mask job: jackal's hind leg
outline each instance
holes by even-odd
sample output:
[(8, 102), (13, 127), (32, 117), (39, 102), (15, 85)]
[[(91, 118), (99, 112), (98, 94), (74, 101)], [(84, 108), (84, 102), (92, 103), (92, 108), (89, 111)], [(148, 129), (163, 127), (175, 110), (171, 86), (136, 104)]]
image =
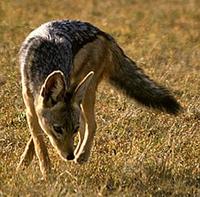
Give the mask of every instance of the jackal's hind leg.
[(35, 154), (35, 150), (34, 146), (33, 139), (34, 138), (30, 137), (29, 141), (28, 141), (24, 151), (22, 155), (21, 156), (20, 161), (18, 165), (17, 169), (18, 171), (21, 166), (28, 167), (32, 161)]

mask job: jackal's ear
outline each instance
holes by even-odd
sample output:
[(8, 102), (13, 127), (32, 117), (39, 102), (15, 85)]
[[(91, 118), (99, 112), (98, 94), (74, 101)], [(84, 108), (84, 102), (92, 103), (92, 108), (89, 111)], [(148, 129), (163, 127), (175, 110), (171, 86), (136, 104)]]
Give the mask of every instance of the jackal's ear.
[(87, 89), (90, 83), (92, 78), (93, 78), (94, 72), (92, 71), (88, 73), (84, 78), (77, 86), (73, 94), (73, 98), (74, 100), (77, 104), (81, 104), (82, 101), (85, 95)]
[(64, 75), (61, 71), (54, 71), (47, 77), (43, 85), (40, 93), (43, 98), (44, 96), (44, 103), (49, 105), (52, 104), (52, 105), (56, 103), (64, 97), (66, 86)]

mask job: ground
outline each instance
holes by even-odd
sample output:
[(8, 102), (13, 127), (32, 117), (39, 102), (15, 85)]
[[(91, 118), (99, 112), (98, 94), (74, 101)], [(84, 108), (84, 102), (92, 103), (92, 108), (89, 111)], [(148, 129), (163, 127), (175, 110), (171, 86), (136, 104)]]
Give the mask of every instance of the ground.
[[(0, 196), (200, 196), (200, 65), (199, 61), (200, 53), (200, 1), (196, 0), (119, 0), (113, 1), (83, 0), (44, 0), (40, 1), (34, 0), (0, 0), (0, 151)], [(42, 23), (54, 19), (64, 19), (62, 18), (79, 19), (92, 23), (114, 36), (127, 55), (131, 57), (152, 78), (170, 89), (184, 108), (184, 112), (175, 117), (146, 108), (125, 97), (105, 82), (100, 85), (97, 93), (96, 116), (98, 126), (91, 158), (87, 164), (81, 166), (72, 162), (65, 162), (61, 160), (47, 140), (53, 168), (50, 181), (44, 181), (41, 176), (37, 159), (36, 157), (29, 168), (16, 173), (16, 167), (29, 136), (25, 115), (25, 109), (21, 94), (21, 88), (18, 59), (18, 53), (21, 43), (30, 31)]]

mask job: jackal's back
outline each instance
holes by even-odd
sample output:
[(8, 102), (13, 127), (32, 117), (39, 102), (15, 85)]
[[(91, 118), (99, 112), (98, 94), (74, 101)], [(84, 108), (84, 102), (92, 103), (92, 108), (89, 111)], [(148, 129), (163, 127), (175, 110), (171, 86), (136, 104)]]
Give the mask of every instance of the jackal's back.
[(88, 23), (78, 21), (62, 20), (60, 21), (52, 21), (44, 24), (32, 32), (31, 32), (22, 45), (20, 52), (20, 58), (21, 72), (24, 77), (28, 80), (32, 90), (37, 90), (37, 86), (39, 88), (46, 78), (50, 73), (56, 70), (61, 70), (64, 74), (68, 83), (70, 83), (70, 75), (72, 68), (73, 64), (73, 60), (76, 54), (84, 45), (97, 39), (97, 35), (102, 35), (108, 39), (112, 38), (110, 36), (96, 27)]

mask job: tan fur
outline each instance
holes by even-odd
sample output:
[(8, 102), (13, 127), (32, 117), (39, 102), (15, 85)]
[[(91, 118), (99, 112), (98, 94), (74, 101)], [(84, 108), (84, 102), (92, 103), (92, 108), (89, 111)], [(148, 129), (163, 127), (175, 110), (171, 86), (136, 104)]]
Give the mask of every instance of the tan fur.
[[(79, 51), (75, 57), (73, 71), (72, 76), (72, 87), (79, 87), (82, 82), (80, 81), (85, 79), (84, 78), (90, 71), (94, 71), (94, 75), (92, 81), (88, 86), (81, 104), (81, 126), (79, 132), (79, 143), (74, 152), (75, 154), (75, 162), (80, 163), (86, 162), (89, 157), (96, 129), (95, 114), (94, 115), (95, 95), (98, 83), (102, 80), (103, 75), (106, 64), (110, 64), (110, 58), (111, 60), (109, 49), (107, 45), (107, 41), (103, 37), (99, 37), (99, 38), (92, 42), (87, 44), (81, 49)], [(47, 150), (43, 140), (42, 129), (49, 136), (50, 140), (57, 151), (61, 157), (66, 154), (66, 150), (71, 148), (67, 147), (71, 145), (70, 139), (74, 136), (68, 137), (69, 141), (62, 144), (56, 144), (53, 140), (53, 136), (49, 133), (47, 128), (41, 123), (42, 119), (40, 117), (43, 110), (42, 98), (39, 94), (35, 102), (28, 93), (27, 85), (26, 84), (26, 80), (22, 80), (23, 90), (23, 96), (27, 111), (27, 118), (31, 134), (31, 138), (28, 142), (18, 167), (22, 165), (28, 166), (33, 158), (35, 152), (39, 160), (40, 164), (40, 168), (44, 177), (46, 177), (50, 169), (50, 162)], [(62, 88), (62, 83), (59, 79), (53, 91), (53, 98), (57, 97)], [(59, 105), (55, 105), (58, 109), (54, 108), (54, 112), (55, 116), (60, 117), (59, 111)], [(47, 82), (48, 79), (45, 79), (44, 86), (40, 89), (42, 90)], [(51, 75), (47, 76), (51, 78)]]
[[(23, 86), (22, 93), (23, 93), (23, 97), (26, 108), (27, 122), (28, 120), (29, 129), (31, 133), (31, 137), (27, 144), (27, 145), (19, 163), (18, 168), (24, 163), (28, 165), (31, 161), (33, 157), (34, 151), (35, 149), (35, 152), (39, 160), (41, 172), (42, 172), (44, 178), (46, 178), (47, 177), (50, 170), (50, 160), (48, 154), (48, 152), (43, 139), (43, 135), (41, 131), (41, 128), (39, 124), (34, 105), (33, 99), (25, 86)], [(34, 143), (34, 149), (33, 146), (33, 141)]]
[[(55, 149), (63, 159), (74, 159), (75, 162), (81, 164), (87, 161), (90, 155), (96, 128), (94, 106), (95, 108), (96, 90), (98, 85), (101, 80), (105, 78), (115, 82), (119, 77), (131, 86), (137, 87), (139, 90), (143, 88), (140, 82), (145, 82), (145, 85), (150, 87), (154, 92), (159, 91), (164, 95), (169, 93), (158, 86), (153, 87), (154, 83), (145, 76), (142, 71), (138, 69), (134, 63), (124, 55), (123, 51), (119, 48), (115, 42), (109, 40), (103, 36), (98, 35), (95, 40), (84, 45), (76, 54), (73, 60), (73, 65), (70, 77), (70, 87), (68, 87), (65, 77), (61, 71), (55, 71), (48, 76), (43, 84), (40, 88), (40, 92), (33, 100), (33, 97), (28, 86), (28, 79), (25, 79), (24, 74), (26, 71), (22, 69), (22, 75), (23, 97), (26, 107), (27, 119), (31, 135), (24, 152), (21, 157), (20, 165), (24, 164), (28, 167), (35, 153), (39, 160), (41, 172), (45, 178), (50, 170), (50, 162), (47, 150), (43, 138), (42, 130), (46, 133)], [(73, 132), (77, 124), (80, 124), (79, 133), (79, 142), (75, 150), (73, 148), (73, 142), (75, 134)], [(121, 68), (123, 62), (128, 65), (128, 69), (136, 76), (123, 76)], [(70, 102), (64, 98), (66, 91), (72, 92), (72, 98)], [(114, 73), (118, 72), (116, 69), (120, 70), (120, 76)], [(176, 105), (175, 99), (171, 106)], [(125, 75), (130, 71), (126, 70)], [(130, 77), (136, 78), (133, 81)], [(49, 98), (49, 93), (52, 96)], [(56, 101), (55, 105), (52, 104)]]
[(106, 74), (105, 67), (107, 67), (111, 64), (110, 60), (111, 58), (107, 42), (103, 37), (101, 37), (93, 42), (86, 45), (78, 52), (75, 58), (74, 65), (74, 76), (73, 80), (74, 82), (83, 76), (92, 69), (95, 74), (93, 78), (93, 83), (90, 84), (84, 98), (81, 108), (83, 112), (83, 119), (85, 123), (81, 126), (79, 133), (79, 143), (75, 151), (76, 156), (75, 161), (79, 163), (83, 163), (87, 161), (89, 157), (96, 129), (95, 115), (94, 108), (96, 96), (96, 90), (99, 83), (103, 78)]

